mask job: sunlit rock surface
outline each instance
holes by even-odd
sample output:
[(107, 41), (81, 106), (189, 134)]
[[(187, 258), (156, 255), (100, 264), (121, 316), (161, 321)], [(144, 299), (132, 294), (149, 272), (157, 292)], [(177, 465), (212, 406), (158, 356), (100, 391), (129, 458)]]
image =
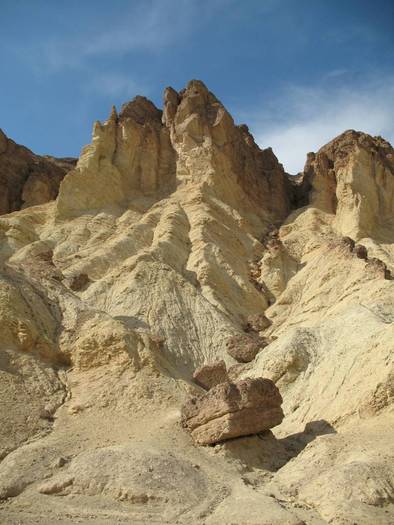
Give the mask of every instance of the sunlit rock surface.
[[(94, 126), (92, 143), (84, 148), (76, 166), (63, 178), (56, 201), (31, 199), (34, 206), (25, 208), (23, 194), (10, 198), (13, 188), (8, 178), (2, 178), (2, 212), (22, 210), (0, 216), (0, 521), (12, 524), (136, 523), (345, 524), (386, 524), (394, 521), (392, 430), (393, 426), (394, 256), (394, 176), (392, 147), (383, 139), (352, 131), (345, 132), (315, 154), (309, 154), (304, 174), (295, 179), (288, 176), (270, 148), (259, 149), (245, 125), (238, 126), (218, 99), (199, 81), (191, 81), (183, 91), (165, 90), (163, 112), (140, 96)], [(267, 377), (281, 392), (284, 417), (280, 426), (251, 437), (239, 437), (211, 447), (198, 446), (181, 425), (181, 406), (202, 391), (191, 379), (195, 368), (224, 359), (232, 384)], [(244, 336), (263, 343), (245, 358), (228, 352), (228, 341), (241, 341)], [(32, 183), (25, 195), (47, 195)], [(0, 159), (8, 142), (0, 136)], [(355, 244), (366, 247), (362, 258)]]

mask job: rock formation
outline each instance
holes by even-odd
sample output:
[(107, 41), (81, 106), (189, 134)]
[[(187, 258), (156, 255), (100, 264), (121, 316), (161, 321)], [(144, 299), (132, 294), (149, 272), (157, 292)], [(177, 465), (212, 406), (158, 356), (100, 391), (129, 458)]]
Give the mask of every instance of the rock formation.
[(237, 361), (243, 363), (247, 363), (253, 360), (256, 356), (258, 352), (268, 344), (266, 340), (260, 337), (253, 336), (244, 334), (232, 336), (227, 342), (227, 353)]
[(45, 203), (55, 199), (58, 193), (60, 183), (64, 176), (75, 165), (76, 159), (68, 158), (58, 159), (53, 157), (36, 155), (26, 148), (17, 144), (8, 138), (0, 128), (0, 214), (6, 214), (27, 207)]
[[(94, 124), (92, 143), (84, 148), (76, 166), (64, 176), (59, 188), (48, 183), (55, 161), (39, 159), (39, 175), (31, 153), (0, 136), (0, 163), (6, 159), (7, 171), (2, 171), (0, 237), (0, 523), (23, 524), (184, 523), (319, 524), (386, 524), (394, 521), (392, 431), (393, 426), (394, 256), (394, 150), (383, 138), (347, 131), (307, 158), (305, 172), (295, 178), (288, 176), (270, 148), (259, 149), (245, 125), (236, 125), (223, 104), (199, 81), (191, 81), (184, 90), (165, 89), (163, 112), (142, 96), (111, 112), (107, 122)], [(229, 380), (203, 392), (192, 380), (197, 368), (224, 360)], [(49, 191), (27, 182), (32, 173)], [(181, 425), (181, 407), (186, 404), (184, 423), (196, 441)], [(196, 443), (218, 443), (213, 447), (198, 447)]]
[(234, 383), (222, 383), (211, 389), (204, 395), (192, 398), (182, 407), (182, 424), (190, 431), (193, 438), (197, 443), (205, 445), (216, 443), (233, 438), (262, 432), (278, 425), (282, 422), (283, 414), (281, 407), (282, 399), (278, 389), (273, 382), (268, 379), (259, 378), (255, 379), (247, 379)]
[(214, 363), (207, 364), (202, 366), (195, 370), (193, 374), (193, 378), (194, 382), (206, 390), (210, 389), (217, 385), (228, 381), (227, 371), (225, 362), (222, 360)]
[(349, 130), (344, 133), (319, 150), (316, 155), (313, 153), (309, 154), (305, 168), (305, 176), (310, 190), (310, 202), (313, 206), (329, 213), (335, 213), (336, 218), (334, 228), (344, 235), (348, 235), (356, 240), (369, 236), (374, 237), (391, 236), (392, 217), (394, 212), (392, 195), (394, 190), (393, 181), (394, 159), (392, 146), (381, 137), (372, 137), (364, 133)]

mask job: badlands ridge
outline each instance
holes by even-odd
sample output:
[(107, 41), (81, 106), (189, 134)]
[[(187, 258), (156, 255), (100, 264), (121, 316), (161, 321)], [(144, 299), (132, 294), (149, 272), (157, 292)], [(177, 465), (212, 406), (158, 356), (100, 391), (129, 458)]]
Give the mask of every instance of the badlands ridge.
[[(303, 174), (288, 176), (270, 148), (260, 150), (245, 125), (237, 126), (223, 105), (200, 81), (193, 80), (181, 92), (166, 88), (163, 112), (142, 96), (124, 105), (118, 114), (114, 107), (106, 123), (95, 122), (92, 143), (83, 149), (79, 160), (37, 157), (0, 133), (0, 447), (0, 524), (95, 524), (181, 523), (262, 525), (394, 524), (393, 397), (394, 295), (394, 151), (387, 140), (348, 130), (315, 153), (309, 153)], [(264, 394), (273, 399), (268, 429), (261, 432), (242, 410)], [(205, 392), (198, 384), (199, 367), (222, 361), (215, 373), (229, 380)], [(226, 396), (237, 401), (238, 417), (218, 432), (218, 416)], [(243, 427), (252, 435), (235, 437)]]

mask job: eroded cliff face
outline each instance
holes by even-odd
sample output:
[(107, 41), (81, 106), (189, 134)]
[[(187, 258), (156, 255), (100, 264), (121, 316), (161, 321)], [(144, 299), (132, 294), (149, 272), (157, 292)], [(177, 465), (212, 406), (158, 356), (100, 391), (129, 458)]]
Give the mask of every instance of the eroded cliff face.
[[(393, 151), (387, 141), (348, 131), (308, 158), (304, 175), (290, 180), (270, 148), (260, 150), (245, 126), (237, 126), (221, 102), (199, 81), (191, 81), (182, 92), (166, 88), (162, 112), (144, 97), (138, 97), (94, 126), (92, 143), (84, 149), (76, 167), (63, 178), (57, 200), (0, 217), (0, 390), (8, 408), (0, 410), (0, 514), (9, 523), (89, 522), (97, 525), (116, 520), (121, 523), (246, 523), (257, 524), (387, 523), (394, 518), (391, 440), (393, 389), (394, 294)], [(244, 385), (261, 376), (274, 381), (283, 398), (284, 421), (271, 432), (252, 437), (242, 437), (214, 447), (196, 447), (180, 424), (180, 408), (189, 396), (202, 393), (191, 379), (198, 366), (224, 360), (232, 380)], [(250, 357), (236, 346), (246, 339), (254, 344)], [(208, 394), (206, 414), (212, 412)]]
[(68, 175), (61, 186), (57, 207), (59, 217), (65, 217), (105, 208), (125, 208), (132, 200), (147, 197), (151, 203), (162, 198), (170, 191), (174, 189), (175, 175), (175, 152), (172, 148), (168, 131), (161, 124), (161, 112), (149, 101), (143, 97), (136, 97), (133, 101), (123, 106), (119, 116), (114, 107), (108, 120), (103, 124), (96, 122), (94, 126), (92, 144), (84, 148), (75, 170)]
[(373, 237), (383, 241), (387, 240), (392, 241), (393, 232), (394, 200), (394, 151), (391, 145), (381, 137), (372, 137), (364, 133), (348, 130), (319, 150), (317, 154), (309, 154), (305, 169), (305, 176), (311, 188), (310, 202), (313, 206), (326, 212), (336, 214), (335, 229), (340, 233), (358, 240), (364, 237)]
[(138, 97), (123, 106), (119, 116), (114, 107), (108, 120), (103, 124), (95, 122), (92, 144), (84, 148), (76, 169), (63, 182), (57, 204), (59, 217), (107, 207), (125, 207), (139, 198), (148, 199), (149, 205), (178, 190), (187, 187), (204, 189), (207, 196), (216, 197), (237, 209), (254, 204), (254, 212), (260, 216), (266, 215), (271, 221), (282, 221), (289, 213), (288, 183), (283, 169), (270, 148), (262, 151), (255, 143), (246, 126), (236, 126), (232, 118), (223, 106), (201, 81), (193, 80), (179, 94), (171, 88), (167, 88), (164, 94), (164, 108), (163, 113), (144, 97)]
[(56, 198), (61, 180), (65, 175), (75, 164), (76, 160), (71, 158), (57, 159), (53, 157), (36, 155), (26, 148), (17, 144), (8, 138), (0, 128), (0, 214), (6, 214), (27, 207), (45, 203)]

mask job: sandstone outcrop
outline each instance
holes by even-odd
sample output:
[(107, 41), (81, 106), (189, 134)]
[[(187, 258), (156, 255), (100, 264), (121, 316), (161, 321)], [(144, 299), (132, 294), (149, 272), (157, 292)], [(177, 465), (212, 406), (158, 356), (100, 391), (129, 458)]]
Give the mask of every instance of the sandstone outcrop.
[(19, 209), (45, 203), (55, 199), (58, 193), (59, 186), (66, 173), (74, 167), (76, 160), (71, 158), (58, 159), (53, 157), (36, 155), (26, 148), (17, 144), (6, 136), (0, 128), (0, 214), (10, 213)]
[(76, 167), (62, 183), (57, 204), (59, 218), (78, 214), (86, 210), (95, 210), (103, 208), (126, 206), (137, 196), (151, 198), (151, 202), (163, 197), (175, 188), (175, 152), (171, 144), (169, 132), (161, 123), (161, 113), (153, 104), (144, 97), (136, 97), (134, 100), (124, 105), (119, 116), (114, 107), (108, 120), (102, 124), (97, 121), (94, 126), (92, 144), (84, 148)]
[(315, 153), (309, 154), (304, 171), (307, 180), (306, 189), (310, 189), (310, 204), (326, 212), (335, 214), (335, 227), (337, 231), (356, 240), (369, 236), (377, 236), (383, 239), (391, 236), (394, 205), (393, 193), (394, 189), (394, 151), (391, 145), (381, 137), (372, 137), (364, 133), (348, 130)]
[(197, 443), (204, 445), (213, 444), (237, 437), (259, 433), (276, 426), (282, 422), (283, 414), (281, 407), (282, 399), (278, 389), (271, 380), (260, 378), (243, 380), (236, 383), (223, 383), (216, 386), (203, 395), (191, 399), (182, 407), (182, 425), (190, 431), (193, 438)]
[(193, 374), (193, 378), (194, 382), (206, 390), (210, 389), (217, 385), (228, 381), (227, 371), (225, 362), (222, 360), (214, 363), (210, 363), (202, 366), (195, 370)]
[[(394, 522), (392, 441), (394, 388), (392, 358), (394, 334), (394, 247), (392, 147), (381, 138), (348, 131), (309, 157), (305, 172), (294, 178), (287, 176), (270, 148), (259, 149), (246, 126), (238, 126), (221, 103), (202, 82), (192, 81), (182, 91), (165, 90), (163, 112), (143, 97), (138, 97), (94, 126), (92, 143), (84, 149), (76, 167), (63, 178), (56, 200), (0, 216), (0, 523), (65, 523), (181, 523), (322, 524), (331, 523), (370, 525)], [(205, 392), (189, 381), (197, 368), (225, 360), (228, 379)], [(228, 343), (234, 335), (269, 343), (244, 364), (245, 348), (241, 343), (229, 356)], [(196, 441), (218, 443), (214, 448), (197, 446), (179, 423), (180, 409), (185, 403), (184, 422)], [(356, 257), (355, 244), (366, 247), (367, 259)], [(273, 430), (254, 435), (274, 423)], [(194, 404), (186, 400), (198, 391)]]

